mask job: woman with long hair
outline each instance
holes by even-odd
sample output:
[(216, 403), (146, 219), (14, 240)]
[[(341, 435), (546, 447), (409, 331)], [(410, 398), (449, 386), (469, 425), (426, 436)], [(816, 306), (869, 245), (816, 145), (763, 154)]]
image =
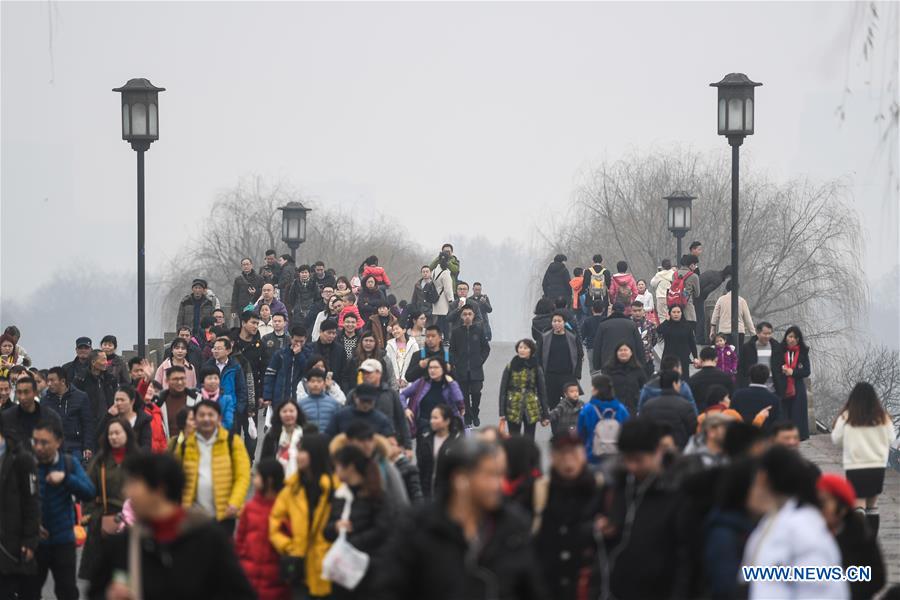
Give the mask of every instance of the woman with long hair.
[(17, 351), (17, 347), (14, 337), (4, 333), (0, 337), (0, 377), (9, 378), (10, 369), (15, 366), (24, 364), (23, 357), (18, 355)]
[(689, 377), (691, 364), (694, 358), (698, 357), (698, 352), (695, 336), (695, 327), (693, 323), (684, 319), (684, 311), (679, 305), (668, 306), (668, 318), (657, 327), (657, 334), (665, 343), (662, 357), (671, 356), (677, 357), (682, 365), (682, 373), (685, 380)]
[(345, 276), (339, 276), (336, 280), (335, 290), (334, 295), (342, 299), (347, 303), (353, 303), (347, 301), (348, 296), (352, 295), (351, 285), (349, 279)]
[[(123, 385), (118, 387), (115, 393), (112, 406), (110, 407), (101, 424), (100, 431), (106, 431), (106, 422), (119, 417), (129, 424), (133, 432), (136, 445), (142, 450), (150, 451), (152, 447), (152, 432), (151, 425), (152, 419), (143, 408), (143, 402), (138, 396), (135, 388), (129, 385)], [(102, 437), (98, 436), (98, 442), (102, 442)]]
[[(339, 532), (345, 532), (347, 541), (357, 549), (368, 554), (370, 561), (365, 575), (352, 591), (337, 584), (332, 585), (334, 600), (349, 599), (365, 599), (370, 597), (373, 590), (374, 573), (379, 569), (379, 552), (392, 531), (391, 523), (392, 511), (382, 489), (380, 470), (377, 463), (356, 446), (346, 445), (334, 454), (335, 471), (342, 484), (335, 497), (324, 535), (325, 539), (332, 542), (337, 539)], [(349, 501), (350, 505), (349, 515), (344, 515), (344, 507)]]
[(536, 427), (538, 422), (545, 426), (549, 423), (549, 411), (543, 370), (536, 356), (536, 345), (534, 341), (526, 338), (516, 342), (516, 355), (504, 369), (501, 380), (499, 399), (499, 415), (501, 429), (505, 428), (513, 435), (524, 433), (527, 437), (534, 439)]
[(332, 584), (322, 578), (322, 562), (332, 542), (324, 538), (325, 528), (333, 511), (333, 494), (339, 483), (332, 473), (332, 465), (328, 449), (329, 439), (325, 434), (311, 433), (301, 439), (296, 455), (297, 471), (285, 480), (285, 485), (278, 495), (269, 517), (269, 540), (287, 568), (282, 570), (298, 572), (297, 576), (287, 581), (295, 592), (295, 598), (331, 598)]
[(407, 331), (408, 339), (415, 340), (420, 349), (424, 346), (425, 340), (426, 328), (428, 324), (428, 315), (421, 311), (416, 309), (409, 310), (409, 327)]
[(261, 337), (273, 332), (274, 328), (271, 323), (273, 314), (270, 306), (266, 304), (261, 304), (258, 310), (259, 316), (258, 332)]
[(796, 326), (792, 326), (787, 329), (782, 343), (783, 357), (781, 371), (786, 381), (786, 385), (782, 403), (781, 416), (790, 420), (797, 426), (801, 441), (809, 439), (808, 412), (808, 403), (805, 379), (811, 376), (811, 367), (809, 357), (809, 349), (805, 342), (801, 330)]
[(267, 432), (262, 443), (261, 458), (276, 458), (284, 469), (286, 478), (293, 475), (297, 467), (296, 455), (298, 446), (303, 435), (302, 429), (306, 422), (306, 418), (296, 401), (289, 398), (276, 409), (273, 413), (271, 429)]
[(362, 278), (362, 288), (358, 296), (357, 306), (364, 323), (368, 323), (372, 315), (376, 313), (378, 303), (386, 303), (386, 296), (382, 290), (378, 287), (377, 278), (373, 275), (369, 275)]
[(831, 435), (833, 443), (843, 447), (843, 465), (847, 478), (856, 492), (855, 509), (864, 513), (870, 528), (877, 534), (880, 520), (877, 505), (878, 496), (882, 493), (890, 445), (894, 438), (894, 428), (890, 416), (884, 408), (874, 387), (866, 382), (858, 382), (850, 393), (847, 402), (835, 420)]
[(163, 390), (168, 389), (168, 383), (166, 375), (166, 371), (172, 366), (182, 366), (185, 370), (187, 389), (195, 389), (197, 386), (197, 375), (194, 367), (187, 358), (189, 349), (187, 341), (181, 338), (176, 338), (171, 345), (171, 350), (172, 356), (164, 360), (158, 368), (155, 374), (154, 380), (160, 384)]
[(352, 359), (346, 364), (342, 380), (342, 387), (347, 394), (361, 383), (361, 376), (359, 372), (359, 368), (365, 360), (372, 359), (378, 360), (382, 364), (383, 381), (389, 383), (393, 374), (385, 360), (385, 355), (383, 350), (378, 346), (377, 341), (374, 335), (371, 331), (364, 331), (360, 336), (359, 342), (353, 352)]
[(115, 416), (106, 421), (99, 437), (98, 449), (88, 468), (88, 474), (97, 492), (95, 500), (87, 505), (85, 512), (89, 515), (88, 534), (85, 544), (79, 569), (79, 576), (84, 579), (88, 579), (97, 559), (103, 537), (116, 533), (119, 528), (119, 516), (125, 501), (123, 487), (125, 475), (122, 465), (125, 459), (139, 452), (132, 427), (123, 417)]
[(447, 404), (439, 403), (431, 410), (429, 428), (419, 436), (416, 446), (416, 456), (422, 490), (426, 501), (432, 497), (435, 466), (444, 454), (449, 446), (449, 442), (461, 436), (464, 431), (464, 425), (459, 417), (454, 415), (452, 409)]
[(391, 387), (395, 389), (403, 389), (409, 384), (404, 377), (406, 372), (414, 357), (418, 355), (419, 347), (415, 339), (408, 338), (407, 333), (403, 326), (398, 323), (393, 323), (390, 332), (392, 337), (388, 340), (386, 348), (386, 357), (388, 366), (393, 374)]
[(641, 390), (647, 381), (646, 371), (638, 362), (629, 344), (621, 343), (616, 349), (614, 357), (603, 369), (603, 373), (611, 378), (616, 394), (616, 398), (626, 406), (631, 414), (636, 414)]
[(455, 416), (460, 417), (464, 416), (464, 402), (461, 389), (456, 381), (448, 375), (446, 365), (441, 359), (435, 357), (428, 359), (426, 365), (426, 373), (401, 391), (401, 404), (406, 406), (406, 416), (410, 423), (410, 432), (413, 438), (430, 431), (430, 419), (432, 411), (438, 404), (447, 404)]

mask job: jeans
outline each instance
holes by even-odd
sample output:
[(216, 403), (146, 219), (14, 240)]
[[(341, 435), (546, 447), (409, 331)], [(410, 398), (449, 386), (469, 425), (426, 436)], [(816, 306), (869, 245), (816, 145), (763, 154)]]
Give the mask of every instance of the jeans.
[(76, 600), (80, 597), (76, 582), (76, 555), (74, 542), (59, 544), (45, 544), (39, 545), (36, 554), (38, 573), (30, 578), (31, 589), (25, 594), (24, 598), (40, 598), (43, 586), (47, 578), (48, 572), (52, 573), (54, 581), (54, 591), (58, 600)]

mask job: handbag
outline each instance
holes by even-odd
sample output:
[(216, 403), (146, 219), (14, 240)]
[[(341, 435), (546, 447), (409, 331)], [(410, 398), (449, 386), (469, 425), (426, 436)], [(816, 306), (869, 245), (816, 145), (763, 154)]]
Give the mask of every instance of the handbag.
[(282, 582), (291, 585), (302, 582), (305, 576), (305, 562), (303, 557), (299, 557), (284, 555), (279, 556), (279, 575)]
[(118, 532), (119, 526), (117, 515), (108, 515), (108, 506), (106, 486), (106, 470), (105, 465), (101, 465), (101, 494), (103, 509), (100, 526), (102, 536), (107, 536), (112, 535)]
[[(370, 559), (368, 554), (357, 549), (346, 539), (346, 531), (342, 530), (323, 559), (322, 572), (322, 578), (337, 584), (349, 590), (355, 589), (366, 574)], [(342, 485), (335, 493), (336, 497), (346, 499), (340, 520), (349, 520), (353, 497), (352, 493), (346, 485)]]

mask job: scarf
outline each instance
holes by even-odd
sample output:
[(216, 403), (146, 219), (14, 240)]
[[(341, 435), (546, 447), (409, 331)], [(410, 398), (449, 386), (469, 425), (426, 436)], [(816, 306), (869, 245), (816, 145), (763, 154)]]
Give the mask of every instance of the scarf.
[(285, 478), (289, 477), (297, 471), (297, 464), (296, 460), (297, 454), (297, 447), (302, 436), (302, 428), (297, 424), (290, 435), (283, 429), (281, 430), (276, 451), (276, 458), (283, 467), (285, 474)]
[(535, 356), (531, 356), (530, 358), (526, 359), (522, 359), (520, 356), (516, 355), (512, 360), (510, 364), (510, 371), (520, 371), (524, 369), (531, 369), (537, 367), (537, 360)]
[(124, 461), (126, 452), (125, 446), (120, 448), (111, 448), (111, 455), (115, 463), (119, 466)]
[(221, 390), (219, 389), (216, 390), (215, 394), (212, 394), (205, 389), (206, 388), (201, 388), (201, 395), (204, 400), (210, 400), (216, 402), (218, 402)]
[(169, 543), (175, 540), (178, 536), (181, 524), (185, 517), (185, 510), (179, 505), (170, 517), (149, 523), (154, 539), (159, 543)]
[[(800, 352), (800, 348), (796, 346), (794, 347), (787, 347), (785, 354), (785, 366), (793, 371), (796, 370), (798, 364)], [(785, 398), (792, 398), (796, 397), (795, 377), (793, 375), (787, 378), (787, 385), (785, 394)]]

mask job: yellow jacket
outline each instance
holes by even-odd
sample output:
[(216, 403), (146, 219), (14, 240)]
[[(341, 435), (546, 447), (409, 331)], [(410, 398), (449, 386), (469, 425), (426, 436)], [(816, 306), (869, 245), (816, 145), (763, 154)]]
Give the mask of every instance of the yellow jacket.
[[(240, 509), (245, 501), (250, 483), (250, 465), (249, 456), (240, 436), (236, 434), (232, 436), (230, 456), (229, 452), (229, 433), (224, 427), (219, 426), (217, 437), (212, 449), (212, 473), (216, 519), (221, 520), (225, 519), (227, 506), (231, 505)], [(195, 431), (175, 448), (174, 455), (182, 464), (186, 477), (182, 503), (185, 508), (192, 506), (196, 499), (200, 454)]]
[(321, 493), (310, 524), (308, 503), (306, 493), (297, 473), (287, 479), (284, 487), (277, 497), (269, 518), (269, 538), (272, 545), (279, 554), (305, 558), (306, 581), (310, 594), (314, 596), (329, 596), (332, 591), (331, 582), (322, 579), (322, 565), (325, 555), (331, 546), (331, 542), (326, 541), (323, 534), (330, 516), (333, 492), (338, 485), (337, 479), (330, 475), (322, 475), (320, 479)]

